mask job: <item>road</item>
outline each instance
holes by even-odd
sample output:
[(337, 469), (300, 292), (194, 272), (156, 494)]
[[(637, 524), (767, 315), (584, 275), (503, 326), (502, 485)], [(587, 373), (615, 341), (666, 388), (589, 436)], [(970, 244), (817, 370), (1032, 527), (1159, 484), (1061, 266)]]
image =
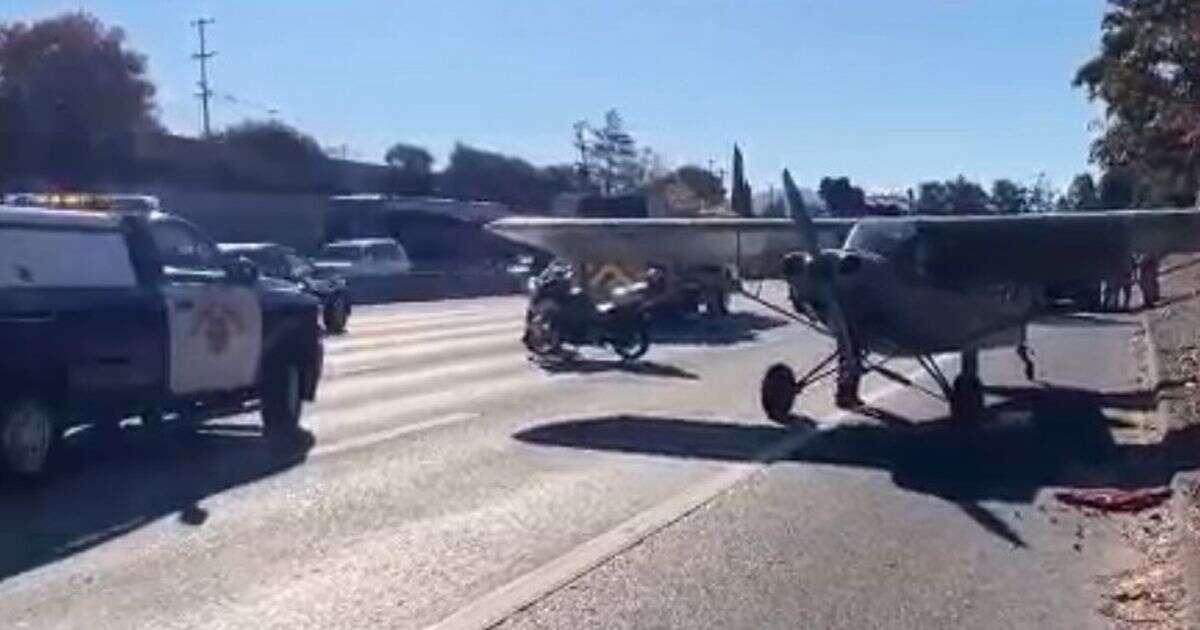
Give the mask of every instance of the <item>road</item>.
[(527, 360), (518, 340), (524, 303), (518, 296), (368, 308), (354, 314), (348, 334), (327, 339), (326, 380), (303, 420), (311, 436), (290, 448), (273, 448), (259, 437), (253, 416), (213, 422), (199, 431), (152, 433), (129, 425), (115, 444), (76, 434), (62, 451), (55, 479), (37, 488), (5, 486), (0, 507), (0, 616), (10, 628), (158, 628), (469, 627), (503, 622), (507, 627), (1103, 627), (1098, 579), (1134, 562), (1114, 523), (1061, 508), (1047, 494), (1056, 487), (1159, 483), (1170, 470), (1135, 464), (1161, 445), (1137, 443), (1144, 404), (1132, 342), (1140, 329), (1132, 316), (1078, 316), (1042, 323), (1032, 331), (1042, 379), (1081, 391), (1048, 393), (1024, 383), (1012, 352), (984, 354), (983, 376), (993, 384), (993, 420), (974, 430), (952, 425), (940, 401), (872, 376), (863, 391), (878, 411), (865, 416), (835, 412), (827, 383), (811, 387), (798, 402), (807, 417), (791, 429), (772, 425), (758, 411), (757, 383), (766, 365), (783, 358), (801, 365), (829, 351), (828, 341), (741, 301), (733, 319), (661, 330), (646, 361), (626, 368), (596, 349), (572, 367), (550, 371)]

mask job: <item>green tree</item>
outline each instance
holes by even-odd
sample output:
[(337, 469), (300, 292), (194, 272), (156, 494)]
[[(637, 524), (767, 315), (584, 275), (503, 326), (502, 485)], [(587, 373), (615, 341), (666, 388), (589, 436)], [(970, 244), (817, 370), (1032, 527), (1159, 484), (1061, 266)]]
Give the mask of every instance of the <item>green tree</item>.
[(732, 188), (730, 202), (732, 211), (738, 215), (747, 217), (752, 216), (753, 210), (752, 193), (751, 188), (745, 178), (744, 171), (743, 157), (739, 147), (735, 144), (733, 153), (732, 174)]
[(1200, 163), (1200, 72), (1200, 4), (1192, 0), (1110, 0), (1110, 5), (1102, 20), (1099, 53), (1080, 67), (1073, 81), (1075, 86), (1085, 88), (1090, 99), (1101, 101), (1106, 105), (1102, 133), (1092, 145), (1092, 159), (1107, 169), (1132, 168), (1151, 184), (1147, 196), (1187, 200), (1195, 194)]
[(1064, 207), (1071, 210), (1092, 210), (1101, 207), (1099, 198), (1094, 180), (1090, 173), (1082, 173), (1075, 176), (1071, 182), (1064, 197)]
[(1137, 176), (1132, 168), (1124, 167), (1114, 167), (1105, 171), (1099, 180), (1098, 207), (1104, 209), (1121, 209), (1133, 207), (1139, 186)]
[(451, 153), (447, 167), (437, 175), (437, 188), (440, 193), (454, 198), (470, 200), (490, 200), (505, 203), (517, 212), (546, 213), (551, 206), (554, 197), (558, 194), (576, 189), (574, 169), (569, 165), (538, 168), (519, 158), (482, 150), (459, 143)]
[(1028, 211), (1025, 188), (1009, 179), (1001, 178), (993, 182), (991, 193), (991, 203), (998, 212), (1009, 214), (1022, 213)]
[(271, 172), (252, 175), (250, 184), (257, 186), (266, 185), (308, 190), (331, 191), (337, 186), (333, 165), (314, 138), (284, 123), (273, 120), (247, 120), (226, 128), (213, 139), (230, 148), (234, 155), (254, 156), (260, 163), (270, 166)]
[(90, 14), (74, 12), (32, 23), (16, 22), (0, 25), (0, 153), (0, 166), (12, 176), (36, 175), (53, 179), (64, 185), (76, 184), (109, 170), (129, 156), (115, 154), (110, 148), (128, 145), (119, 138), (132, 132), (162, 131), (155, 114), (155, 87), (147, 77), (146, 57), (127, 47), (123, 30), (107, 27)]
[(707, 169), (696, 165), (684, 165), (676, 170), (673, 174), (676, 179), (682, 183), (707, 204), (715, 204), (720, 203), (724, 200), (726, 192), (722, 180)]
[(865, 193), (861, 188), (852, 185), (849, 177), (823, 177), (819, 183), (818, 194), (825, 203), (831, 216), (840, 217), (848, 217), (861, 216), (866, 212)]
[(434, 160), (431, 154), (422, 147), (399, 142), (394, 144), (386, 151), (384, 159), (389, 168), (389, 173), (385, 185), (385, 192), (409, 195), (428, 195), (432, 189), (432, 167)]
[(957, 214), (979, 214), (987, 211), (989, 199), (987, 192), (977, 183), (968, 180), (960, 174), (956, 179), (945, 182), (949, 207), (948, 211)]
[(604, 125), (593, 131), (592, 155), (598, 163), (598, 174), (601, 189), (605, 195), (628, 191), (636, 186), (638, 177), (634, 176), (637, 154), (636, 143), (631, 135), (625, 130), (623, 121), (616, 109), (606, 112)]
[(919, 184), (916, 203), (917, 211), (921, 213), (932, 214), (939, 214), (949, 212), (951, 208), (949, 192), (945, 184), (940, 181), (926, 181)]
[(1044, 173), (1039, 173), (1032, 184), (1027, 189), (1026, 202), (1030, 212), (1041, 213), (1054, 211), (1058, 205), (1059, 195)]

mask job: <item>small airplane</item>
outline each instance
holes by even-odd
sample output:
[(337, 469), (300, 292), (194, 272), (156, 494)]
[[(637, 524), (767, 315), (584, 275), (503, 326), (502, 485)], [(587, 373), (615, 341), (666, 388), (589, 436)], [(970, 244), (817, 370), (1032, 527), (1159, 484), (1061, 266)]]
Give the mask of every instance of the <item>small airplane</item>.
[[(782, 180), (790, 219), (600, 219), (506, 218), (488, 225), (490, 231), (570, 260), (634, 259), (651, 262), (662, 259), (732, 266), (757, 276), (785, 278), (795, 316), (836, 340), (836, 350), (798, 378), (790, 366), (771, 365), (760, 383), (760, 401), (768, 418), (789, 424), (796, 395), (813, 382), (837, 374), (837, 405), (847, 407), (860, 406), (856, 389), (861, 376), (871, 371), (910, 387), (917, 384), (885, 366), (892, 358), (914, 358), (938, 386), (956, 420), (970, 421), (983, 415), (984, 389), (979, 376), (979, 351), (1012, 346), (1024, 363), (1027, 378), (1033, 379), (1034, 367), (1026, 344), (1028, 323), (1045, 312), (1045, 288), (1055, 285), (1127, 277), (1132, 256), (1200, 251), (1200, 209), (1127, 210), (1004, 215), (876, 217), (847, 220), (813, 219), (798, 189), (786, 169)], [(951, 381), (934, 356), (958, 352), (960, 373)], [(844, 234), (841, 244), (829, 243)]]

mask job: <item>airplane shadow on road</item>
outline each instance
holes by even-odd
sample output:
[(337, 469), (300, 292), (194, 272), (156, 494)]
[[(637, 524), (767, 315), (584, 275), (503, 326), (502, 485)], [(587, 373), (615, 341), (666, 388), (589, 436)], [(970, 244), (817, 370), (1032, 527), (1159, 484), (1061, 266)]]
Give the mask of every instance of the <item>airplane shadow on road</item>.
[(286, 444), (269, 443), (251, 426), (205, 426), (198, 430), (169, 426), (159, 433), (127, 428), (112, 440), (102, 440), (83, 431), (64, 440), (49, 478), (36, 484), (22, 484), (6, 479), (0, 490), (0, 580), (101, 544), (165, 516), (176, 514), (179, 521), (190, 526), (202, 525), (209, 515), (200, 503), (203, 499), (234, 487), (273, 475), (303, 462), (315, 439), (306, 432)]
[(764, 451), (798, 432), (812, 434), (793, 451), (776, 461), (868, 468), (889, 471), (896, 486), (951, 501), (987, 530), (1021, 547), (1026, 543), (1007, 524), (978, 504), (986, 499), (1031, 504), (1040, 490), (1050, 487), (1075, 488), (1117, 487), (1131, 489), (1168, 485), (1176, 473), (1200, 468), (1200, 425), (1170, 432), (1159, 444), (1123, 444), (1115, 442), (1110, 430), (1128, 426), (1127, 422), (1104, 415), (1104, 407), (1140, 408), (1149, 398), (1145, 392), (1089, 393), (1081, 390), (1030, 389), (989, 407), (989, 419), (971, 427), (945, 418), (912, 419), (876, 409), (864, 413), (882, 423), (850, 423), (817, 430), (809, 421), (792, 428), (693, 419), (622, 415), (579, 419), (537, 426), (514, 435), (516, 439), (531, 444), (724, 461), (758, 461)]

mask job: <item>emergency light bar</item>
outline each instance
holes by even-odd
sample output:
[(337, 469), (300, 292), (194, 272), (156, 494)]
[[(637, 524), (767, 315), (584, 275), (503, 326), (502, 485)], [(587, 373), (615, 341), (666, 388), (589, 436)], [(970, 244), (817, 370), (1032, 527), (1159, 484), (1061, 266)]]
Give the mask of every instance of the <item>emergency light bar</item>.
[(147, 213), (159, 211), (161, 206), (157, 197), (148, 195), (90, 193), (13, 193), (2, 196), (3, 202), (8, 205), (22, 207), (38, 207), (56, 209), (99, 212), (124, 212)]

